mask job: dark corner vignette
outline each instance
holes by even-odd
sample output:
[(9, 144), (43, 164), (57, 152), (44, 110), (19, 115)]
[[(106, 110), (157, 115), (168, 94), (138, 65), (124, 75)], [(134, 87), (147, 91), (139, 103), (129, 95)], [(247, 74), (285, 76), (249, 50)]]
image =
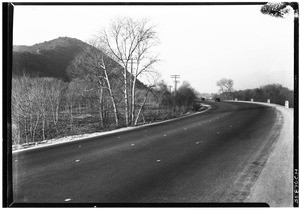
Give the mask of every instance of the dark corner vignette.
[(3, 78), (2, 80), (3, 106), (2, 110), (3, 114), (2, 123), (3, 121), (3, 137), (2, 141), (3, 151), (2, 158), (3, 156), (3, 181), (2, 179), (3, 187), (3, 200), (2, 207), (9, 207), (13, 203), (12, 184), (12, 149), (11, 141), (7, 141), (7, 139), (11, 139), (11, 79), (12, 71), (11, 73), (12, 65), (12, 50), (13, 42), (12, 44), (13, 20), (13, 3), (3, 2), (2, 5), (2, 27), (3, 33), (2, 41), (3, 47), (2, 51), (3, 55)]
[(294, 207), (299, 207), (299, 129), (298, 131), (299, 121), (298, 119), (299, 115), (299, 106), (298, 102), (299, 98), (299, 3), (297, 3), (297, 10), (294, 15), (294, 98), (297, 100), (294, 100), (295, 105), (294, 112), (294, 162), (293, 183), (293, 201)]

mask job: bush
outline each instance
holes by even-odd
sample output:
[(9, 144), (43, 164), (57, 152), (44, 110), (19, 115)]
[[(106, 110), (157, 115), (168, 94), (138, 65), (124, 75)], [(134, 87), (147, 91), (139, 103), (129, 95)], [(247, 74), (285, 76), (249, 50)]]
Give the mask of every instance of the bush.
[(254, 101), (261, 102), (266, 102), (269, 98), (272, 104), (273, 103), (280, 105), (285, 105), (285, 100), (289, 101), (289, 104), (293, 109), (294, 105), (294, 91), (282, 86), (283, 85), (277, 84), (272, 84), (264, 86), (263, 86), (259, 88), (235, 91), (232, 93), (234, 97), (234, 98), (238, 98), (240, 100), (250, 101), (253, 97)]

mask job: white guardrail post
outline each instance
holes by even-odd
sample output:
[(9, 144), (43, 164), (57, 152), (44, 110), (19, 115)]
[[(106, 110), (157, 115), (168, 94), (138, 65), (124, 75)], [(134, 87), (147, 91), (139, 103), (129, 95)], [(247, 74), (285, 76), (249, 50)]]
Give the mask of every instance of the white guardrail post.
[(288, 108), (289, 108), (289, 101), (285, 101), (285, 107)]
[(251, 100), (252, 103), (254, 101), (252, 97)]
[(267, 99), (267, 103), (270, 103), (270, 99)]
[(237, 97), (236, 99), (235, 97), (235, 101), (238, 101)]

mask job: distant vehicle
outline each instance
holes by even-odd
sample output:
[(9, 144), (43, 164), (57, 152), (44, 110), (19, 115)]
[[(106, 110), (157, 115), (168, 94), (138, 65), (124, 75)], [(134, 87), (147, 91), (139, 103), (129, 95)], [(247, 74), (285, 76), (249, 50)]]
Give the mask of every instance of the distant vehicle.
[(217, 102), (220, 102), (220, 98), (215, 98), (216, 103)]
[(201, 101), (205, 101), (206, 99), (203, 97), (201, 97)]

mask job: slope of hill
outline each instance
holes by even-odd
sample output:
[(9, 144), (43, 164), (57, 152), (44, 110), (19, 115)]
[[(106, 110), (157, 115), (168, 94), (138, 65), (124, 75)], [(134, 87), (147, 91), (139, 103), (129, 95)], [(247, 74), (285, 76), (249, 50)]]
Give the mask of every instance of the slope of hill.
[[(59, 38), (30, 46), (20, 45), (13, 46), (13, 69), (12, 71), (13, 75), (22, 75), (25, 73), (33, 76), (48, 77), (52, 77), (61, 79), (68, 82), (71, 78), (68, 74), (67, 70), (69, 66), (78, 54), (88, 47), (92, 47), (90, 45), (80, 40), (74, 38), (64, 37), (59, 37)], [(116, 67), (120, 68), (119, 64), (112, 59), (110, 59), (105, 55), (109, 62), (111, 67)], [(144, 84), (137, 79), (137, 88), (145, 88)], [(105, 54), (98, 49), (94, 48), (94, 50), (99, 51), (100, 54)], [(114, 72), (114, 74), (118, 72)], [(122, 75), (118, 75), (119, 77)]]
[(66, 69), (77, 54), (84, 48), (89, 45), (77, 39), (65, 37), (61, 37), (56, 39), (42, 43), (31, 46), (13, 46), (13, 74), (19, 75), (25, 73), (29, 74), (33, 76), (50, 77), (54, 77), (62, 79), (66, 81), (68, 78), (66, 73)]

